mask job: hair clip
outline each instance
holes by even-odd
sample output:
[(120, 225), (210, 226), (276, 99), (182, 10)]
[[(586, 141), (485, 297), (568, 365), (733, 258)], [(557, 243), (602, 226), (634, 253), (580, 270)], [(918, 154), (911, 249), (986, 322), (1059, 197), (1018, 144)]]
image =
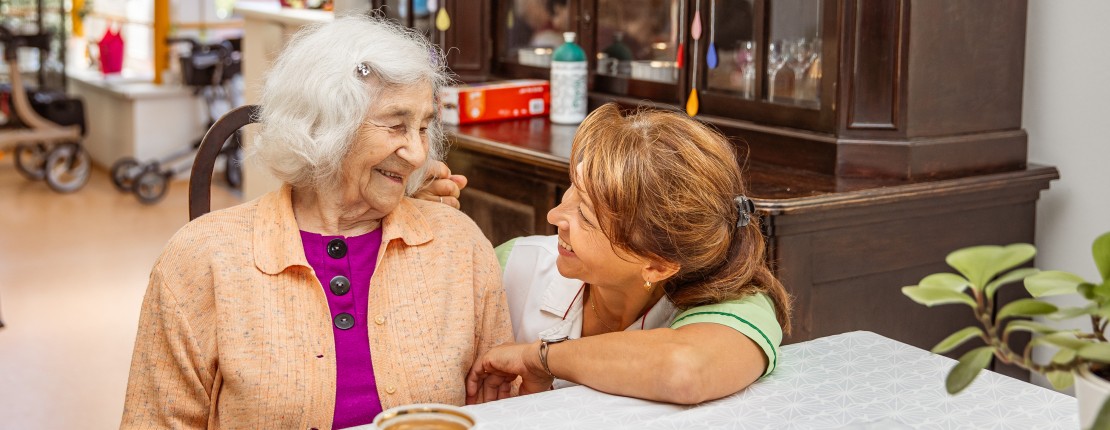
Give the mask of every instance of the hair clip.
[(365, 77), (369, 75), (370, 73), (370, 68), (368, 64), (369, 63), (364, 62), (359, 64), (356, 67), (356, 71), (361, 77)]
[(746, 227), (750, 222), (755, 210), (754, 204), (751, 200), (741, 194), (733, 199), (737, 209), (738, 217), (736, 225), (738, 227)]

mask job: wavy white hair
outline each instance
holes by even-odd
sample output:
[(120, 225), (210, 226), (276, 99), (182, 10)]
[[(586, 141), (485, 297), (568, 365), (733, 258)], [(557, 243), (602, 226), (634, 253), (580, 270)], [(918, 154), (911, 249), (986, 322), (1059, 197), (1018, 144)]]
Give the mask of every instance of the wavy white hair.
[[(249, 149), (247, 158), (268, 168), (276, 178), (295, 187), (319, 187), (336, 181), (341, 164), (358, 129), (381, 91), (397, 85), (430, 84), (437, 103), (441, 88), (450, 82), (442, 51), (421, 34), (383, 18), (360, 15), (351, 15), (303, 29), (293, 36), (266, 76), (260, 102), (260, 131)], [(428, 159), (441, 159), (444, 145), (443, 133), (437, 117), (428, 128)], [(409, 195), (421, 187), (427, 170), (422, 167), (410, 176), (407, 189)], [(361, 63), (370, 67), (370, 76), (364, 77), (355, 71)]]

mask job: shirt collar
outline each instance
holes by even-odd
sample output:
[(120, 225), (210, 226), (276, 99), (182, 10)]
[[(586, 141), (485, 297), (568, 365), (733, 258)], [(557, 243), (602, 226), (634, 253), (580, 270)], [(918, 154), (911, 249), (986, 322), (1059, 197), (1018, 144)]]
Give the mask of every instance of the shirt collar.
[[(548, 284), (544, 293), (541, 309), (545, 312), (565, 320), (579, 314), (584, 305), (583, 299), (584, 285), (580, 280), (566, 278), (557, 274)], [(648, 311), (641, 319), (637, 319), (628, 329), (652, 328), (665, 327), (675, 315), (676, 309), (672, 302), (665, 296), (654, 305)]]
[[(286, 184), (279, 189), (266, 194), (260, 198), (253, 222), (253, 249), (255, 265), (262, 272), (273, 275), (280, 273), (291, 266), (302, 266), (311, 268), (306, 259), (298, 225), (293, 213), (291, 197), (292, 187)], [(379, 260), (384, 253), (386, 245), (394, 239), (400, 239), (409, 247), (429, 242), (434, 236), (423, 215), (415, 203), (408, 198), (402, 198), (396, 208), (382, 220), (383, 246), (379, 251)]]

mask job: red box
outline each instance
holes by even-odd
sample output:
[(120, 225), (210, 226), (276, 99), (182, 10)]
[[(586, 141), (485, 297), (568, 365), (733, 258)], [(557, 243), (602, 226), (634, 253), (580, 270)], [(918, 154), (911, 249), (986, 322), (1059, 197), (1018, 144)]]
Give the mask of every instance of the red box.
[(547, 115), (550, 104), (549, 82), (545, 80), (523, 79), (453, 86), (444, 89), (440, 104), (440, 113), (442, 122), (455, 125)]

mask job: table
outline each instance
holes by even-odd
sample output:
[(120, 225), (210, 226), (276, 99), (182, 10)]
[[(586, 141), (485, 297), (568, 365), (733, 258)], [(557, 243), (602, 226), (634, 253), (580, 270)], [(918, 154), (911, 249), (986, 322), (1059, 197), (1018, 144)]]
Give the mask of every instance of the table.
[(956, 361), (873, 333), (856, 331), (783, 346), (778, 368), (773, 374), (735, 395), (696, 406), (680, 406), (610, 395), (579, 386), (465, 408), (479, 419), (478, 430), (541, 428), (546, 429), (861, 429), (903, 429), (907, 428), (950, 429), (1078, 429), (1077, 402), (1073, 397), (989, 371), (983, 371), (972, 385), (956, 397), (946, 394), (943, 380)]

